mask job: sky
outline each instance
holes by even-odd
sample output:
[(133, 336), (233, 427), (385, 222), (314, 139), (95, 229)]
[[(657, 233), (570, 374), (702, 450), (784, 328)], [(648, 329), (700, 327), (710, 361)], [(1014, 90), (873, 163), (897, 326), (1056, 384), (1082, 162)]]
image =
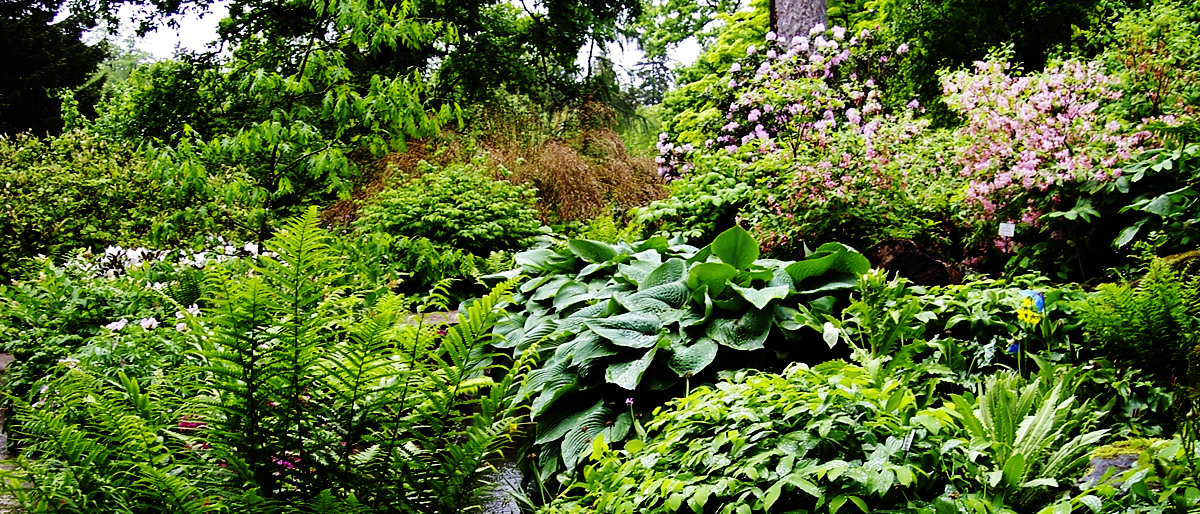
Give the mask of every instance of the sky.
[[(155, 59), (168, 59), (172, 57), (177, 45), (181, 48), (191, 50), (200, 50), (216, 39), (216, 32), (219, 20), (226, 15), (226, 1), (213, 3), (210, 12), (202, 17), (192, 14), (179, 19), (179, 29), (161, 27), (135, 43), (136, 48), (152, 54)], [(694, 39), (686, 41), (667, 55), (671, 59), (685, 65), (693, 63), (700, 52), (700, 45)], [(635, 48), (621, 50), (620, 45), (612, 44), (609, 51), (618, 67), (629, 69), (642, 57), (641, 51)], [(123, 11), (123, 17), (128, 19), (134, 11)], [(581, 61), (587, 58), (586, 48), (581, 51)], [(131, 33), (132, 29), (128, 29), (122, 32)]]

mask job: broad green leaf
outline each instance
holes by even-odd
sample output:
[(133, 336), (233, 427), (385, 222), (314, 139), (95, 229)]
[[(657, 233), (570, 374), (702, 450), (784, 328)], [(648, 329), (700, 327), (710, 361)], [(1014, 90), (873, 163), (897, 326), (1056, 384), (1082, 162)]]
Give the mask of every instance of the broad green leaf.
[(612, 413), (607, 407), (598, 411), (590, 412), (579, 420), (572, 428), (565, 432), (561, 446), (563, 461), (568, 471), (573, 469), (580, 459), (590, 454), (592, 440), (599, 435), (605, 428), (605, 423), (613, 418)]
[(1103, 502), (1099, 497), (1089, 494), (1078, 497), (1078, 501), (1089, 508), (1093, 513), (1098, 514), (1102, 512), (1103, 508)]
[(791, 292), (790, 286), (779, 286), (767, 287), (762, 289), (746, 288), (735, 285), (730, 285), (734, 290), (758, 309), (765, 309), (768, 303), (776, 299), (785, 299)]
[(625, 443), (624, 450), (631, 454), (635, 453), (639, 451), (646, 446), (644, 442), (640, 440), (636, 439), (631, 439)]
[(700, 263), (695, 265), (689, 270), (687, 284), (690, 289), (694, 290), (707, 285), (710, 296), (716, 296), (720, 294), (737, 274), (737, 269), (727, 263)]
[[(563, 285), (572, 282), (568, 277), (559, 276), (551, 279), (540, 285), (530, 298), (533, 301), (541, 301), (553, 298)], [(586, 286), (583, 287), (586, 291)]]
[(661, 327), (661, 321), (653, 314), (638, 312), (631, 312), (606, 318), (588, 320), (584, 323), (596, 333), (610, 340), (616, 345), (635, 348), (648, 348), (656, 345), (659, 339), (658, 332)]
[(713, 254), (724, 263), (731, 265), (737, 270), (743, 270), (747, 268), (758, 258), (760, 250), (758, 243), (745, 229), (736, 226), (727, 230), (715, 238), (711, 246)]
[(822, 275), (831, 269), (837, 258), (837, 254), (831, 254), (819, 258), (797, 261), (785, 267), (785, 271), (791, 279), (795, 287), (799, 289), (803, 281), (808, 278)]
[(619, 254), (611, 245), (602, 242), (583, 239), (573, 239), (568, 242), (568, 249), (573, 253), (586, 261), (593, 263), (603, 263), (611, 260)]
[(571, 281), (562, 285), (554, 296), (553, 301), (553, 306), (557, 309), (561, 311), (575, 304), (588, 301), (594, 299), (589, 293), (587, 285), (575, 281)]
[(1139, 231), (1146, 221), (1145, 218), (1135, 224), (1125, 228), (1120, 232), (1113, 244), (1118, 248), (1122, 248), (1134, 239)]
[(676, 258), (672, 258), (659, 265), (655, 268), (639, 283), (638, 288), (640, 292), (661, 285), (683, 280), (687, 271), (686, 264), (682, 259)]
[(1058, 487), (1058, 481), (1052, 478), (1041, 478), (1039, 479), (1031, 480), (1019, 485), (1023, 488), (1036, 487), (1050, 487), (1054, 488)]
[(1149, 204), (1144, 207), (1143, 210), (1166, 218), (1170, 213), (1172, 208), (1172, 201), (1169, 195), (1162, 195), (1152, 200)]
[(773, 315), (768, 311), (753, 309), (748, 309), (742, 317), (736, 320), (723, 318), (717, 318), (710, 321), (707, 332), (708, 336), (722, 345), (739, 350), (753, 350), (763, 348), (763, 344), (768, 337), (773, 321)]
[(614, 384), (628, 390), (636, 390), (638, 384), (641, 380), (643, 375), (650, 365), (654, 357), (657, 352), (657, 348), (652, 348), (639, 358), (630, 361), (613, 363), (608, 366), (605, 375), (606, 382)]
[(719, 347), (712, 339), (705, 337), (698, 340), (690, 346), (674, 347), (671, 357), (667, 364), (669, 368), (681, 377), (697, 375), (711, 363), (715, 357)]
[(542, 444), (556, 440), (571, 430), (576, 429), (582, 420), (594, 419), (610, 411), (605, 407), (602, 398), (590, 407), (582, 410), (571, 409), (569, 404), (554, 410), (549, 414), (536, 418), (535, 444)]

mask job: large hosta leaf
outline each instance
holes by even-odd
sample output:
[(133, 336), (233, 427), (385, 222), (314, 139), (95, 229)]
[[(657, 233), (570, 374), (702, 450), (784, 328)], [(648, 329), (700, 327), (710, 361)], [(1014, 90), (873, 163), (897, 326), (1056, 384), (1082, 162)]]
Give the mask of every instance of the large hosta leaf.
[(553, 299), (553, 306), (560, 311), (565, 310), (571, 306), (580, 303), (586, 302), (593, 299), (593, 296), (589, 294), (589, 289), (587, 285), (574, 281), (569, 281), (561, 286)]
[(773, 322), (773, 312), (755, 309), (748, 309), (742, 317), (738, 319), (717, 318), (711, 321), (708, 330), (708, 336), (722, 345), (739, 350), (753, 350), (762, 348)]
[(584, 323), (598, 334), (621, 346), (636, 348), (648, 348), (654, 346), (659, 340), (658, 332), (661, 327), (660, 319), (652, 314), (639, 312), (630, 312), (625, 314), (599, 319), (589, 320)]
[(607, 415), (611, 415), (611, 410), (605, 407), (602, 400), (597, 400), (595, 404), (585, 409), (576, 409), (574, 405), (566, 404), (561, 408), (555, 409), (543, 416), (536, 419), (537, 423), (535, 444), (541, 444), (553, 441), (561, 437), (571, 430), (576, 429), (583, 422), (590, 420), (600, 420), (600, 425), (603, 425), (603, 420)]
[(695, 264), (689, 271), (687, 285), (690, 289), (694, 290), (707, 285), (710, 296), (716, 296), (720, 294), (737, 274), (737, 269), (728, 264), (711, 262)]
[(593, 263), (603, 263), (611, 260), (618, 255), (617, 250), (610, 245), (602, 242), (583, 239), (575, 239), (568, 242), (568, 249), (573, 253), (586, 261)]
[(748, 301), (758, 309), (765, 309), (768, 303), (774, 300), (786, 298), (791, 292), (791, 288), (786, 285), (773, 286), (759, 289), (741, 287), (736, 285), (730, 285), (740, 296)]
[(579, 336), (573, 341), (570, 356), (571, 359), (570, 366), (580, 366), (586, 363), (600, 358), (619, 354), (622, 348), (615, 345), (609, 341), (592, 332), (587, 332)]
[(697, 375), (707, 367), (714, 359), (718, 350), (718, 343), (706, 337), (698, 340), (690, 346), (672, 347), (673, 353), (667, 364), (669, 368), (681, 377), (687, 377)]
[(648, 274), (645, 278), (639, 285), (639, 291), (643, 291), (661, 285), (683, 280), (687, 271), (686, 264), (682, 259), (676, 258), (672, 258), (661, 264)]
[(617, 268), (618, 270), (617, 276), (632, 285), (637, 286), (643, 282), (649, 274), (661, 265), (658, 263), (646, 260), (634, 260), (628, 263), (618, 264)]
[(744, 270), (757, 260), (760, 252), (758, 242), (744, 229), (736, 226), (727, 230), (715, 238), (711, 246), (713, 254), (717, 256), (722, 262), (731, 265), (737, 270)]
[(672, 307), (677, 308), (684, 306), (687, 302), (690, 292), (686, 284), (681, 281), (674, 281), (645, 289), (631, 296), (631, 298), (651, 298), (666, 303)]
[(657, 348), (652, 348), (640, 357), (629, 361), (613, 363), (608, 366), (605, 377), (606, 382), (614, 384), (629, 390), (635, 390), (643, 375), (650, 365), (657, 352)]

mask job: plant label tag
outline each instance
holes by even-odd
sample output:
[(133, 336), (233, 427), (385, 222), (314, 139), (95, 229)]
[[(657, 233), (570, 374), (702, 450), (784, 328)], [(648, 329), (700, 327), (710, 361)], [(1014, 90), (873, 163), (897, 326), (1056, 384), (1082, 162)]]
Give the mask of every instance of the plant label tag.
[(999, 236), (1004, 237), (1013, 237), (1015, 234), (1015, 224), (1008, 222), (1002, 222), (999, 226)]

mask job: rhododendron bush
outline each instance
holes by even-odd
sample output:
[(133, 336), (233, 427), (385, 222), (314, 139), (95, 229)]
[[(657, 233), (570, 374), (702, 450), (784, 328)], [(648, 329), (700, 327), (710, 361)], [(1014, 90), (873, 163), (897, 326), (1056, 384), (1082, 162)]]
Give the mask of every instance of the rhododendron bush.
[[(1116, 79), (1103, 73), (1098, 62), (1069, 61), (1026, 76), (1015, 73), (1007, 62), (994, 58), (976, 64), (974, 72), (962, 71), (943, 77), (946, 103), (965, 119), (955, 163), (961, 167), (959, 174), (968, 181), (962, 205), (974, 223), (971, 242), (981, 246), (994, 237), (994, 247), (1004, 253), (1014, 252), (1018, 245), (1047, 241), (1071, 241), (1074, 255), (1061, 255), (1063, 251), (1050, 251), (1045, 258), (1072, 257), (1082, 259), (1083, 241), (1096, 234), (1098, 226), (1087, 222), (1104, 215), (1093, 204), (1089, 194), (1122, 176), (1122, 166), (1142, 150), (1150, 134), (1100, 116), (1101, 105), (1120, 98)], [(1005, 220), (1017, 224), (1018, 236), (1012, 240), (997, 236), (996, 226)], [(1109, 233), (1100, 246), (1112, 240)], [(1040, 250), (1053, 249), (1045, 244)]]
[[(1126, 218), (1117, 212), (1130, 201), (1115, 192), (1129, 191), (1121, 171), (1151, 143), (1149, 133), (1104, 110), (1122, 97), (1115, 78), (1106, 74), (1098, 62), (1067, 61), (1036, 72), (1022, 73), (1011, 65), (1008, 50), (996, 52), (970, 69), (943, 75), (946, 104), (963, 119), (959, 128), (932, 128), (920, 103), (898, 96), (886, 86), (909, 48), (903, 44), (888, 43), (866, 31), (851, 35), (842, 29), (818, 27), (785, 43), (768, 34), (765, 46), (750, 45), (744, 61), (733, 65), (721, 87), (728, 101), (722, 127), (712, 126), (703, 146), (677, 142), (668, 133), (659, 138), (659, 174), (676, 180), (675, 191), (702, 190), (693, 197), (720, 194), (695, 180), (716, 173), (753, 185), (753, 196), (737, 195), (743, 203), (721, 206), (725, 218), (753, 229), (766, 250), (784, 257), (831, 240), (862, 247), (890, 237), (913, 238), (948, 257), (986, 271), (1029, 269), (1086, 275), (1114, 265), (1112, 243)], [(667, 232), (707, 235), (710, 230), (685, 226), (695, 215), (683, 216), (678, 197), (639, 211), (639, 219)], [(1015, 237), (998, 236), (1002, 221), (1016, 224)], [(713, 159), (702, 156), (720, 154), (730, 158)]]

